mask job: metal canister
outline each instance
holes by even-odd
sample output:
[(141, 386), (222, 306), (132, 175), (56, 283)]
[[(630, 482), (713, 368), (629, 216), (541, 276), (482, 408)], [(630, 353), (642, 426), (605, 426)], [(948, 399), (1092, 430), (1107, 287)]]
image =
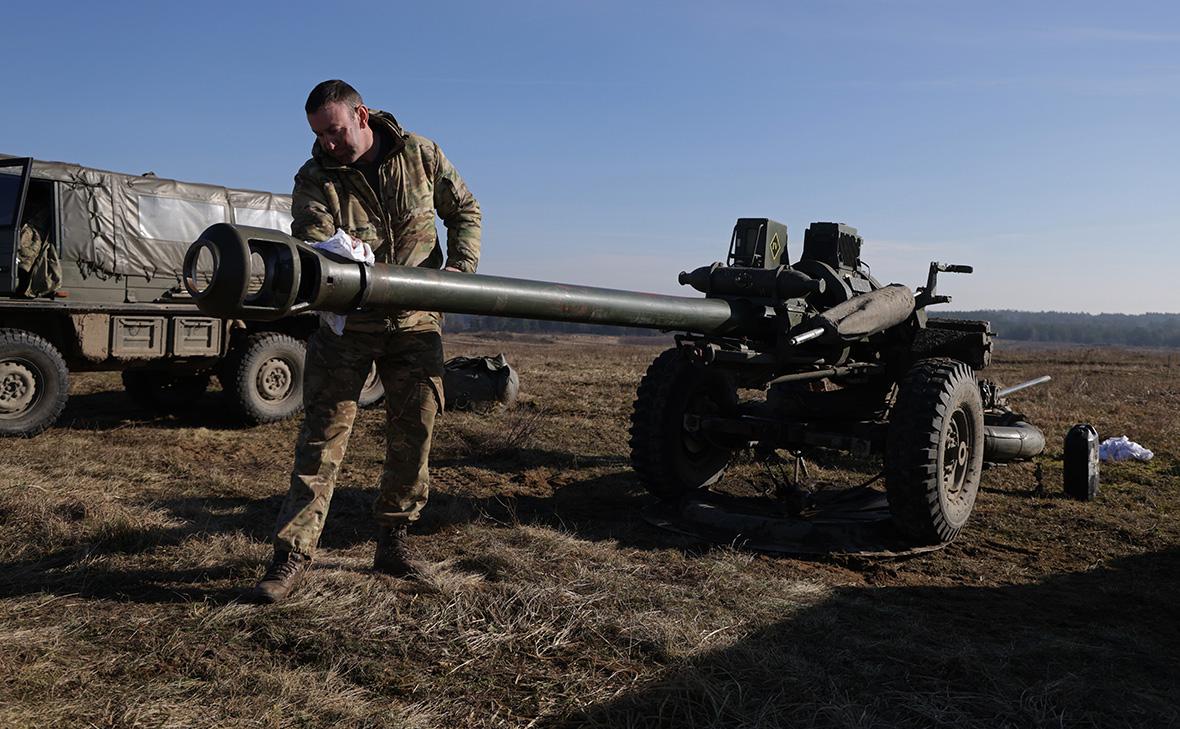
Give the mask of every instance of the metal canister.
[(1070, 497), (1087, 502), (1097, 497), (1099, 490), (1099, 443), (1097, 431), (1090, 424), (1076, 424), (1068, 431), (1064, 439), (1063, 470), (1064, 491)]

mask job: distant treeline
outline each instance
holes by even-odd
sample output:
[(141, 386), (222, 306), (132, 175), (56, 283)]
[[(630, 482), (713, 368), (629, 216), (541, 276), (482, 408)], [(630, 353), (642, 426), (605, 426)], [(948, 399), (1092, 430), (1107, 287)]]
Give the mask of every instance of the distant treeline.
[(1119, 314), (1096, 314), (1061, 312), (1032, 312), (1008, 310), (982, 310), (965, 312), (931, 312), (931, 316), (991, 321), (993, 330), (1003, 339), (1022, 341), (1180, 348), (1180, 314), (1173, 313)]
[[(931, 311), (935, 317), (992, 321), (992, 327), (1002, 339), (1021, 341), (1180, 348), (1180, 314), (1166, 313), (1128, 314), (1095, 314), (1060, 312), (1032, 312), (1008, 310), (961, 311)], [(491, 331), (529, 333), (576, 333), (621, 336), (663, 335), (659, 331), (623, 327), (528, 320), (500, 317), (450, 314), (446, 316), (446, 331), (454, 332)]]

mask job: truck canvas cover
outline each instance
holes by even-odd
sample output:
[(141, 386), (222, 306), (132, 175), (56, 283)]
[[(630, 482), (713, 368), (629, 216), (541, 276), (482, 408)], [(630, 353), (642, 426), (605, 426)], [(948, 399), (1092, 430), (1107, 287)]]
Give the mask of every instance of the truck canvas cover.
[[(128, 175), (59, 162), (33, 161), (32, 177), (60, 181), (60, 234), (62, 267), (77, 266), (84, 277), (132, 276), (180, 278), (186, 249), (209, 224), (229, 222), (290, 232), (291, 196), (166, 179), (150, 175)], [(0, 153), (0, 160), (14, 157)]]

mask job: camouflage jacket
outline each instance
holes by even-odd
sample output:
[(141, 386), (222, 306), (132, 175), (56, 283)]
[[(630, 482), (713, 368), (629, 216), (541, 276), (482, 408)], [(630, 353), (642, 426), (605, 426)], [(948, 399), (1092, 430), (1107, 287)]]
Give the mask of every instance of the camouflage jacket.
[[(480, 206), (437, 144), (422, 136), (404, 131), (390, 114), (371, 109), (369, 124), (386, 131), (393, 142), (378, 169), (382, 190), (374, 191), (360, 171), (335, 161), (314, 143), (311, 156), (294, 177), (292, 234), (299, 239), (312, 242), (328, 239), (338, 227), (371, 244), (378, 262), (435, 268), (450, 266), (466, 272), (475, 272), (480, 253), (481, 219)], [(439, 330), (442, 316), (433, 312), (398, 311), (394, 312), (359, 312), (348, 316), (346, 330), (366, 331), (393, 329), (412, 331)], [(446, 256), (440, 245), (435, 222), (435, 210), (447, 228)]]
[(41, 208), (26, 213), (26, 220), (20, 227), (17, 253), (18, 273), (18, 281), (16, 293), (21, 296), (32, 298), (51, 294), (59, 289), (62, 281), (62, 270), (57, 248), (47, 234), (49, 227), (49, 208)]

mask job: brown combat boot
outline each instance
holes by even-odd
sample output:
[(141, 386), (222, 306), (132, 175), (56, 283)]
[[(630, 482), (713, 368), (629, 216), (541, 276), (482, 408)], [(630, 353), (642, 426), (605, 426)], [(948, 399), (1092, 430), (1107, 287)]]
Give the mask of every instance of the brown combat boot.
[(287, 553), (276, 553), (266, 573), (249, 594), (253, 602), (264, 604), (272, 604), (284, 600), (292, 591), (306, 571), (311, 562), (311, 557), (292, 552)]
[(403, 525), (395, 527), (379, 527), (373, 567), (374, 571), (397, 577), (405, 577), (417, 574), (417, 570), (410, 561), (407, 545), (407, 527)]

